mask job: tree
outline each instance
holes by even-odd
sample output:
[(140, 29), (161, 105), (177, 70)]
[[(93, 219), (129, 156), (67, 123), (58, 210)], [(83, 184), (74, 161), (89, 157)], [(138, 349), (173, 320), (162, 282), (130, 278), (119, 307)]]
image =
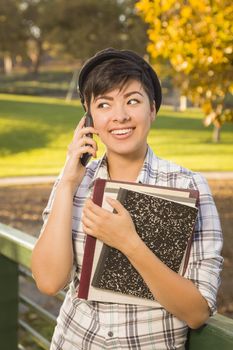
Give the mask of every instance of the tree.
[[(146, 34), (147, 26), (136, 13), (135, 4), (135, 0), (68, 0), (2, 0), (0, 10), (3, 15), (0, 16), (0, 37), (4, 52), (9, 61), (9, 52), (13, 52), (21, 42), (33, 65), (33, 72), (37, 74), (44, 54), (46, 52), (65, 57), (69, 56), (83, 61), (92, 55), (97, 51), (110, 46), (118, 48), (125, 48), (132, 49), (143, 55), (146, 53), (146, 46), (147, 36)], [(10, 20), (14, 17), (14, 21)], [(4, 21), (4, 26), (1, 25)]]
[(62, 0), (56, 0), (55, 12), (56, 24), (52, 36), (52, 42), (60, 46), (61, 52), (68, 54), (83, 61), (92, 55), (97, 51), (110, 46), (118, 48), (130, 48), (135, 50), (142, 54), (146, 54), (146, 33), (147, 25), (136, 15), (135, 6), (135, 1), (131, 0), (100, 0), (72, 0), (68, 1)]
[(120, 13), (119, 19), (121, 23), (121, 38), (120, 36), (121, 41), (118, 45), (119, 48), (124, 49), (130, 49), (135, 51), (142, 55), (146, 55), (147, 37), (147, 33), (148, 25), (137, 15), (137, 11), (135, 7), (136, 0), (116, 0), (119, 5), (120, 3), (120, 9), (121, 15)]
[(27, 27), (25, 24), (20, 6), (20, 1), (14, 0), (1, 0), (0, 5), (0, 56), (2, 56), (4, 63), (4, 69), (6, 74), (10, 74), (12, 69), (13, 63), (13, 59), (18, 55), (25, 55), (26, 51), (26, 42), (28, 35)]
[(21, 0), (23, 11), (24, 20), (27, 25), (29, 33), (28, 46), (28, 54), (33, 64), (33, 69), (34, 75), (38, 73), (39, 68), (44, 51), (50, 47), (50, 36), (55, 24), (54, 14), (56, 5), (54, 0)]
[(220, 134), (220, 127), (227, 120), (233, 120), (233, 114), (226, 102), (226, 97), (233, 94), (233, 86), (232, 82), (233, 72), (232, 68), (233, 58), (233, 49), (232, 45), (233, 33), (232, 19), (233, 17), (233, 5), (231, 0), (188, 0), (184, 1), (180, 0), (139, 0), (136, 5), (139, 14), (149, 26), (148, 34), (149, 42), (147, 49), (153, 59), (160, 57), (168, 59), (173, 70), (175, 78), (183, 94), (185, 94), (196, 104), (202, 106), (205, 114), (205, 125), (214, 124), (215, 129), (214, 140), (219, 142)]

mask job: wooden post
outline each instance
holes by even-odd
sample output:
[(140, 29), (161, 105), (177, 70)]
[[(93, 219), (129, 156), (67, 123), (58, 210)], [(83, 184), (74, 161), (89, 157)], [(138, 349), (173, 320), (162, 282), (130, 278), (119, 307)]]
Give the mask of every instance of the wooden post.
[(5, 257), (2, 255), (0, 255), (0, 348), (6, 350), (17, 350), (18, 346), (17, 332), (18, 326), (18, 264)]

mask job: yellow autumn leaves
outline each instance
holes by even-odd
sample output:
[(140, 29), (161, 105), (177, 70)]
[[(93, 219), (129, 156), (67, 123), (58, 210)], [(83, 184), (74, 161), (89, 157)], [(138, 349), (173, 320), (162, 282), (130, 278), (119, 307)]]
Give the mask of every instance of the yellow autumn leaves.
[[(211, 113), (216, 105), (221, 105), (221, 114), (224, 114), (224, 98), (228, 93), (232, 93), (233, 89), (232, 81), (233, 73), (232, 65), (233, 59), (233, 4), (232, 0), (189, 0), (185, 1), (181, 0), (139, 0), (135, 5), (138, 13), (148, 25), (148, 51), (153, 59), (161, 57), (167, 59), (170, 63), (174, 71), (186, 77), (186, 88), (188, 85), (188, 92), (191, 96), (195, 96), (195, 102), (199, 102), (203, 106), (206, 113)], [(219, 113), (217, 117), (221, 124), (221, 117)], [(180, 87), (182, 90), (182, 83)]]
[(199, 64), (200, 66), (205, 65), (226, 63), (230, 62), (230, 55), (232, 55), (233, 29), (233, 3), (228, 0), (206, 0), (202, 1), (192, 0), (187, 1), (175, 0), (158, 1), (141, 0), (136, 3), (138, 12), (149, 26), (148, 35), (150, 43), (148, 47), (149, 52), (154, 59), (159, 56), (170, 57), (173, 65), (178, 71), (182, 70), (189, 74), (193, 67)]

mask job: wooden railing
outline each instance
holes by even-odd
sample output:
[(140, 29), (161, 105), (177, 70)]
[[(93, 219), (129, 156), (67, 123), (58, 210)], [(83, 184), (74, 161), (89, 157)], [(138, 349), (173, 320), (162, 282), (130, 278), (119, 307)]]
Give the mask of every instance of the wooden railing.
[[(56, 322), (57, 312), (50, 312), (47, 307), (43, 306), (46, 302), (54, 305), (49, 309), (54, 309), (55, 305), (57, 310), (58, 310), (64, 297), (64, 292), (59, 293), (56, 297), (47, 297), (38, 292), (30, 271), (30, 261), (31, 253), (35, 243), (36, 238), (23, 232), (0, 223), (0, 319), (0, 349), (9, 350), (23, 349), (38, 350), (42, 349), (49, 350), (51, 336)], [(37, 298), (42, 299), (38, 304)]]
[[(19, 286), (23, 279), (24, 290), (27, 283), (34, 284), (30, 271), (30, 257), (36, 238), (32, 236), (8, 226), (0, 223), (0, 348), (6, 350), (16, 350), (31, 349), (29, 350), (49, 349), (51, 336), (56, 320), (56, 313), (53, 313), (31, 297), (31, 295), (37, 292), (32, 292), (29, 296), (24, 293)], [(233, 319), (217, 314), (209, 320), (207, 324), (197, 330), (190, 330), (186, 348), (187, 350), (233, 350)], [(60, 293), (55, 297), (50, 297), (55, 301), (64, 299), (64, 293)], [(26, 307), (29, 311), (30, 318), (25, 318), (25, 313), (21, 310)], [(37, 324), (37, 329), (33, 326)], [(27, 346), (28, 341), (30, 345)]]

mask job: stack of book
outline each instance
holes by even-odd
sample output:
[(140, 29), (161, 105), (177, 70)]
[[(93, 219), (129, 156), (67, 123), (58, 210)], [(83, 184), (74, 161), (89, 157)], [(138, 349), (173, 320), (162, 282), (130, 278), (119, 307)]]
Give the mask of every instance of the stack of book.
[[(134, 223), (137, 232), (141, 238), (148, 247), (161, 261), (174, 271), (180, 274), (184, 274), (188, 262), (195, 223), (198, 212), (197, 208), (199, 195), (198, 191), (134, 183), (121, 182), (102, 179), (97, 179), (94, 184), (93, 195), (93, 201), (100, 206), (108, 210), (112, 211), (112, 209), (106, 201), (106, 197), (111, 197), (119, 200), (122, 204), (129, 212)], [(107, 302), (134, 304), (149, 306), (155, 305), (155, 299), (142, 278), (126, 257), (118, 250), (107, 245), (91, 236), (87, 236), (78, 292), (78, 297), (83, 299)]]

